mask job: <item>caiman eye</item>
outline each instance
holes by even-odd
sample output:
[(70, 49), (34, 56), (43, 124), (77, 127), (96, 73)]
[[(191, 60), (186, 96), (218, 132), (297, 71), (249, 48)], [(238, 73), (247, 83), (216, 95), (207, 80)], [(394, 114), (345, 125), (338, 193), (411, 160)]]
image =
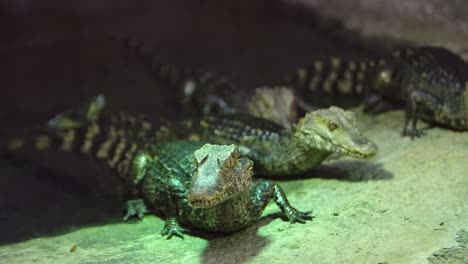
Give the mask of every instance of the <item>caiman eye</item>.
[(328, 122), (328, 123), (327, 125), (329, 130), (332, 131), (333, 131), (338, 128), (338, 125), (332, 122)]
[(232, 157), (230, 157), (230, 158), (226, 160), (225, 164), (227, 168), (231, 168), (235, 167), (236, 163), (236, 158)]
[(208, 155), (207, 155), (203, 157), (200, 162), (196, 161), (197, 168), (198, 167), (199, 167), (203, 165), (207, 160), (208, 159)]

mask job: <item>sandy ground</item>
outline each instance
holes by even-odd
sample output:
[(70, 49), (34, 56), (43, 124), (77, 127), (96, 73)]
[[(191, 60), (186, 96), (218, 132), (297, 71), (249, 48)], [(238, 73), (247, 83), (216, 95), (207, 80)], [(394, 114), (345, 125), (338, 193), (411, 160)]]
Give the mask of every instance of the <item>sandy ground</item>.
[[(305, 210), (313, 209), (316, 219), (306, 224), (290, 224), (277, 217), (278, 208), (272, 203), (268, 206), (261, 221), (247, 230), (226, 236), (187, 235), (184, 240), (178, 239), (166, 240), (159, 235), (164, 221), (154, 216), (147, 216), (140, 222), (125, 223), (119, 219), (118, 206), (111, 202), (76, 201), (86, 195), (79, 192), (67, 193), (65, 187), (48, 183), (52, 193), (48, 202), (34, 204), (36, 197), (22, 198), (30, 213), (21, 212), (25, 208), (16, 208), (11, 212), (2, 211), (2, 234), (8, 234), (0, 247), (0, 263), (283, 263), (287, 261), (299, 263), (429, 263), (468, 263), (467, 243), (468, 239), (468, 180), (467, 176), (468, 134), (439, 128), (428, 129), (426, 137), (415, 140), (400, 137), (399, 133), (403, 120), (403, 111), (396, 111), (373, 117), (360, 115), (360, 127), (380, 147), (378, 156), (368, 161), (345, 159), (331, 161), (312, 172), (304, 178), (280, 181), (292, 203), (298, 208)], [(98, 214), (91, 223), (82, 220), (91, 214)], [(33, 214), (35, 210), (40, 212), (37, 217)], [(44, 226), (38, 231), (41, 221)]]

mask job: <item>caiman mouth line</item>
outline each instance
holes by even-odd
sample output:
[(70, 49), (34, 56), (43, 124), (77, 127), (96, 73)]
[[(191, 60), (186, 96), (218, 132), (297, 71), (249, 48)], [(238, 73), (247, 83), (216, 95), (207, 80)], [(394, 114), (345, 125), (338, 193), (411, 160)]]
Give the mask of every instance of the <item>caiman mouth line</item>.
[(195, 207), (210, 207), (216, 204), (215, 201), (216, 200), (206, 200), (196, 199), (189, 202)]
[(356, 151), (346, 150), (347, 152), (347, 154), (351, 154), (351, 156), (357, 156), (363, 158), (370, 158), (376, 155), (376, 152), (372, 153), (365, 153)]
[[(350, 156), (362, 158), (370, 158), (376, 155), (377, 151), (371, 152), (363, 152), (358, 150), (354, 150), (347, 148), (339, 146), (337, 147), (346, 154)], [(371, 142), (368, 143), (372, 144)], [(333, 142), (332, 144), (334, 144)]]
[(197, 199), (191, 200), (189, 199), (192, 206), (197, 207), (204, 208), (211, 207), (215, 206), (224, 202), (229, 199), (225, 199), (226, 196), (222, 196), (222, 197), (215, 199), (208, 199), (210, 200), (204, 199)]
[[(376, 155), (377, 151), (376, 151), (369, 153), (364, 152), (357, 150), (350, 149), (335, 143), (327, 137), (327, 138), (324, 137), (320, 134), (318, 133), (314, 134), (320, 138), (320, 139), (328, 144), (335, 146), (338, 151), (334, 151), (332, 152), (341, 152), (347, 155), (355, 157), (366, 158), (370, 158)], [(372, 144), (372, 142), (368, 141), (368, 144)]]
[(215, 206), (224, 202), (236, 196), (233, 192), (227, 192), (222, 195), (215, 197), (217, 198), (205, 199), (189, 199), (190, 204), (192, 204), (192, 206), (197, 207), (205, 208)]

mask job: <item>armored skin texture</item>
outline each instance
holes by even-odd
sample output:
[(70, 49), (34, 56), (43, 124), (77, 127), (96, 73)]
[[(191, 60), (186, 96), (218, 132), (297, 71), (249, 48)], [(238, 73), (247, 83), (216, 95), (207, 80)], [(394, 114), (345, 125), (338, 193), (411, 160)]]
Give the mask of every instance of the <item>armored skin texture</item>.
[(334, 153), (359, 158), (370, 158), (377, 154), (378, 148), (376, 144), (363, 135), (357, 127), (355, 113), (336, 107), (330, 107), (309, 112), (295, 124), (289, 128), (285, 128), (269, 120), (241, 114), (207, 115), (200, 119), (191, 119), (181, 122), (169, 123), (157, 129), (153, 129), (148, 122), (127, 114), (120, 114), (114, 121), (115, 129), (126, 135), (147, 143), (175, 140), (188, 139), (217, 144), (233, 144), (238, 145), (242, 154), (253, 160), (256, 174), (264, 176), (276, 176), (281, 177), (306, 172), (319, 165), (329, 156)]
[(9, 153), (14, 154), (28, 148), (34, 148), (39, 151), (52, 150), (75, 153), (90, 157), (113, 169), (136, 199), (127, 202), (127, 213), (124, 220), (134, 216), (141, 218), (145, 213), (152, 211), (164, 218), (166, 222), (161, 234), (169, 239), (174, 236), (182, 237), (186, 231), (182, 226), (191, 227), (213, 232), (233, 232), (246, 228), (257, 221), (269, 201), (274, 200), (290, 223), (304, 223), (314, 217), (308, 212), (301, 212), (290, 205), (281, 187), (268, 180), (252, 180), (253, 172), (253, 162), (242, 154), (236, 145), (214, 145), (199, 141), (173, 141), (162, 143), (155, 143), (152, 139), (144, 141), (145, 135), (126, 131), (123, 120), (135, 120), (128, 129), (143, 128), (147, 126), (128, 116), (117, 118), (106, 117), (102, 112), (105, 105), (104, 96), (98, 96), (79, 107), (58, 115), (49, 121), (47, 126), (25, 137), (12, 138), (4, 146)]
[[(424, 132), (417, 129), (416, 122), (420, 119), (458, 130), (468, 130), (467, 90), (468, 86), (468, 64), (455, 54), (443, 48), (431, 47), (417, 47), (394, 50), (390, 55), (372, 59), (349, 59), (332, 56), (326, 59), (315, 60), (311, 66), (298, 68), (295, 72), (286, 75), (282, 80), (270, 87), (271, 91), (262, 91), (255, 94), (249, 93), (249, 89), (241, 89), (237, 87), (223, 75), (214, 72), (189, 69), (181, 69), (173, 65), (159, 62), (152, 49), (138, 41), (130, 41), (128, 46), (135, 50), (153, 72), (157, 79), (168, 80), (180, 88), (183, 105), (192, 110), (199, 110), (203, 113), (247, 113), (271, 120), (284, 126), (290, 125), (286, 120), (295, 115), (301, 110), (309, 110), (334, 105), (346, 106), (355, 105), (363, 100), (368, 111), (379, 112), (395, 107), (381, 101), (382, 98), (405, 105), (405, 124), (401, 136), (420, 137)], [(275, 86), (291, 87), (290, 93), (298, 103), (279, 111), (276, 103), (264, 107), (264, 102), (274, 102), (276, 98), (269, 99), (275, 92)], [(260, 94), (265, 100), (258, 100)], [(265, 111), (265, 109), (276, 109), (271, 111)]]
[(162, 234), (170, 237), (174, 235), (181, 237), (183, 232), (179, 225), (191, 226), (204, 230), (218, 232), (234, 232), (245, 228), (251, 225), (259, 219), (265, 207), (272, 198), (280, 208), (284, 215), (292, 222), (304, 222), (312, 219), (308, 212), (303, 213), (297, 210), (290, 205), (280, 187), (270, 181), (262, 180), (252, 181), (252, 161), (241, 156), (237, 147), (233, 145), (214, 145), (188, 141), (175, 141), (156, 145), (136, 155), (130, 175), (130, 179), (141, 192), (144, 201), (152, 207), (158, 215), (162, 215), (167, 219)]
[(316, 98), (324, 94), (335, 96), (346, 95), (352, 95), (365, 98), (366, 109), (374, 109), (378, 108), (382, 98), (401, 103), (405, 105), (405, 125), (401, 135), (413, 138), (421, 136), (423, 132), (417, 129), (416, 124), (418, 119), (459, 130), (468, 130), (468, 96), (466, 92), (468, 76), (468, 64), (455, 54), (443, 48), (429, 47), (420, 47), (397, 50), (385, 58), (373, 60), (355, 60), (332, 57), (327, 60), (318, 60), (310, 67), (299, 68), (296, 72), (285, 77), (285, 84), (292, 86), (307, 102), (307, 98)]
[(427, 47), (422, 47), (417, 49), (408, 49), (394, 52), (389, 63), (378, 68), (378, 75), (374, 75), (373, 85), (382, 96), (389, 97), (405, 102), (405, 126), (402, 132), (402, 136), (418, 137), (423, 135), (423, 131), (417, 129), (416, 124), (418, 119), (459, 130), (468, 130), (468, 64), (455, 54), (443, 48)]
[(189, 119), (182, 122), (169, 123), (159, 128), (153, 128), (149, 122), (131, 115), (122, 113), (113, 119), (113, 127), (119, 134), (134, 138), (147, 144), (165, 141), (187, 139), (218, 144), (233, 144), (238, 145), (242, 154), (253, 160), (256, 174), (264, 176), (276, 176), (280, 177), (306, 172), (319, 165), (329, 156), (334, 153), (359, 158), (370, 158), (377, 154), (378, 148), (376, 144), (363, 135), (357, 127), (355, 113), (336, 107), (330, 107), (309, 112), (295, 124), (289, 128), (285, 128), (269, 120), (241, 114), (207, 115), (200, 119)]
[(241, 153), (252, 159), (255, 163), (255, 172), (264, 176), (282, 176), (306, 172), (317, 166), (331, 154), (336, 153), (358, 158), (371, 158), (376, 154), (378, 149), (377, 145), (361, 134), (356, 125), (356, 119), (354, 113), (337, 107), (313, 111), (308, 113), (290, 128), (284, 128), (267, 120), (244, 115), (229, 115), (207, 116), (198, 121), (185, 123), (191, 128), (187, 131), (192, 131), (190, 137), (218, 144), (235, 144), (239, 146)]

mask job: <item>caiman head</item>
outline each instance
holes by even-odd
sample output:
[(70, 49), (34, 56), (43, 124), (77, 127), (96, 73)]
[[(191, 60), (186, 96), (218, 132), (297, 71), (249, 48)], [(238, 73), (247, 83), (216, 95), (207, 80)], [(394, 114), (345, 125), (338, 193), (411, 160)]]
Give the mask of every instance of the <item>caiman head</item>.
[(195, 152), (195, 157), (196, 167), (192, 177), (192, 182), (188, 194), (188, 199), (192, 206), (203, 208), (215, 206), (234, 197), (239, 194), (250, 190), (250, 186), (252, 181), (253, 171), (252, 172), (253, 163), (249, 158), (241, 157), (238, 147), (234, 145), (218, 145), (206, 144)]
[(356, 125), (356, 118), (354, 113), (350, 111), (346, 111), (337, 107), (333, 106), (326, 109), (321, 109), (307, 113), (295, 126), (293, 129), (294, 136), (309, 147), (329, 151), (335, 153), (345, 154), (353, 157), (366, 158), (374, 156), (377, 152), (377, 145), (361, 134)]

